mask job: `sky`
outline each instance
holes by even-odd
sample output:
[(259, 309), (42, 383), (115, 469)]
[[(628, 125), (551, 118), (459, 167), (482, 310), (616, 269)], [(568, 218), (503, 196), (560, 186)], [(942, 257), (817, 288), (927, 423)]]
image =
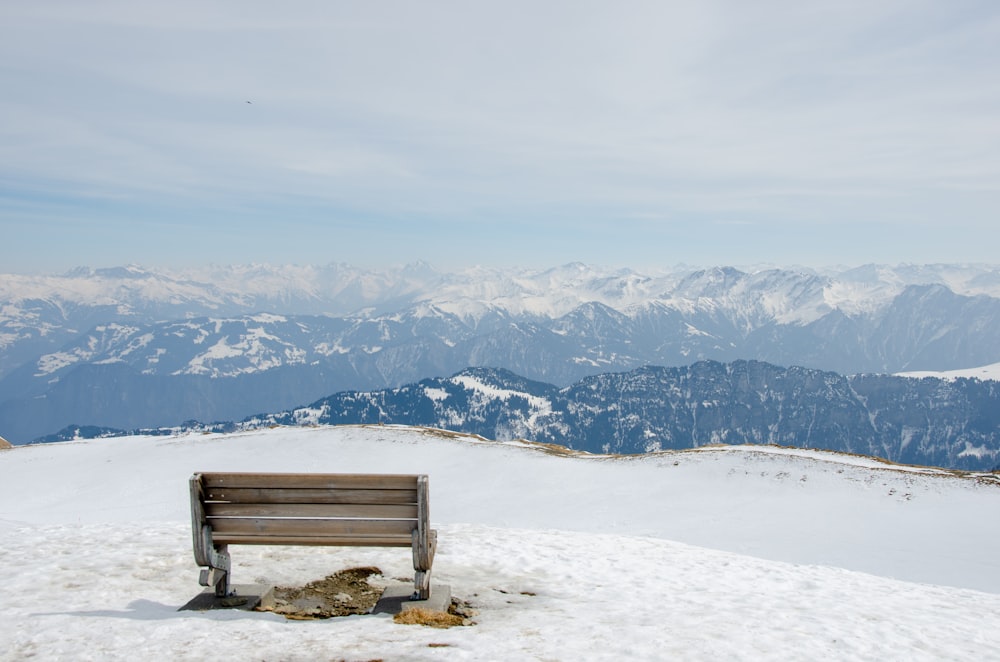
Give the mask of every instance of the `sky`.
[(376, 268), (424, 260), (437, 267), (548, 266), (573, 261), (639, 268), (679, 264), (829, 264), (963, 262), (995, 263), (1000, 233), (1000, 5), (990, 0), (917, 0), (624, 2), (270, 2), (7, 0), (0, 5), (0, 230), (4, 272), (55, 273), (77, 266), (346, 262)]

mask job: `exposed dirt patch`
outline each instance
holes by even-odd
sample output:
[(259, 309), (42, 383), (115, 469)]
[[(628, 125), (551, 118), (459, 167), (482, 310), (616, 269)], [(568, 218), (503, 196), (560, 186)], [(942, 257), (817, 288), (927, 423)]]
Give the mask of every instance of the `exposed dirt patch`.
[(447, 628), (464, 625), (464, 618), (450, 613), (428, 609), (418, 607), (404, 610), (394, 616), (393, 621), (398, 624), (417, 625), (422, 625), (437, 628)]
[[(477, 623), (472, 618), (478, 613), (469, 602), (453, 597), (447, 612), (438, 611), (422, 608), (414, 608), (406, 609), (394, 615), (393, 621), (399, 624), (420, 625), (443, 629), (458, 626), (472, 626)], [(432, 647), (439, 646), (447, 646), (447, 644), (428, 644)]]
[(302, 587), (275, 587), (273, 605), (261, 606), (260, 611), (269, 611), (283, 615), (290, 619), (298, 620), (324, 619), (333, 617), (369, 613), (378, 601), (385, 588), (368, 582), (370, 577), (382, 575), (381, 569), (374, 567), (360, 567), (340, 571), (323, 579), (312, 582)]

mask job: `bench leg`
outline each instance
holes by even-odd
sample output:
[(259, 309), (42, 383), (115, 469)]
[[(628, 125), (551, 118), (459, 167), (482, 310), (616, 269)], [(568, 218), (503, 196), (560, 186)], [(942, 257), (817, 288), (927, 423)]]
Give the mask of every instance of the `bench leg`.
[(414, 581), (415, 587), (415, 591), (410, 600), (427, 600), (430, 596), (430, 571), (415, 571), (415, 577)]
[(203, 586), (214, 587), (214, 592), (217, 597), (227, 597), (230, 593), (229, 572), (216, 568), (203, 568), (200, 573), (200, 584)]
[(415, 573), (414, 578), (415, 591), (410, 600), (427, 600), (430, 596), (430, 585), (431, 569), (436, 549), (437, 538), (436, 531), (430, 531), (426, 538), (419, 536), (418, 531), (413, 530), (413, 560)]
[(216, 597), (228, 597), (231, 593), (230, 579), (231, 577), (231, 558), (229, 554), (227, 545), (221, 545), (214, 548), (214, 552), (211, 556), (212, 563), (211, 567), (207, 569), (209, 583), (202, 583), (206, 586), (214, 586)]
[(230, 582), (231, 559), (226, 545), (215, 545), (212, 539), (211, 528), (205, 524), (201, 529), (200, 536), (195, 537), (195, 555), (197, 564), (206, 567), (201, 570), (199, 580), (201, 586), (214, 587), (215, 596), (226, 597), (231, 593)]

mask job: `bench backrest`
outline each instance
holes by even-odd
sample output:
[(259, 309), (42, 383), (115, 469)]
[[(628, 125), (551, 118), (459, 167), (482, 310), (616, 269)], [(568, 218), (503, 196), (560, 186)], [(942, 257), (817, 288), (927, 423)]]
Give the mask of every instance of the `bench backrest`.
[(414, 530), (422, 540), (427, 534), (429, 520), (427, 475), (362, 474), (199, 473), (191, 478), (193, 519), (211, 526), (214, 544), (280, 544), (315, 545), (412, 546)]

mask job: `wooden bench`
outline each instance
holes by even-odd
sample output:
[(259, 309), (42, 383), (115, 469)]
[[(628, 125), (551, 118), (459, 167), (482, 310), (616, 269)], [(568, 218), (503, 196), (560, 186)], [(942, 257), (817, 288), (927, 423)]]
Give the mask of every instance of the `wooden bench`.
[(415, 589), (412, 599), (426, 600), (430, 595), (430, 572), (436, 549), (437, 533), (429, 528), (428, 479), (427, 475), (354, 474), (201, 473), (195, 473), (190, 480), (194, 554), (197, 564), (204, 567), (200, 574), (200, 585), (214, 587), (215, 596), (226, 597), (231, 593), (229, 545), (290, 545), (412, 547)]

